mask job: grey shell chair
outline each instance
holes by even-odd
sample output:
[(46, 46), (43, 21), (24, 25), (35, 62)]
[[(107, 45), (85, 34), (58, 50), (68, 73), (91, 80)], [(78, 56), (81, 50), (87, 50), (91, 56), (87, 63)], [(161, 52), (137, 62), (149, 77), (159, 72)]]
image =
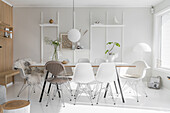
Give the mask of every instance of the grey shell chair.
[(63, 77), (65, 76), (65, 69), (62, 63), (61, 63), (57, 61), (50, 61), (48, 62), (47, 62), (45, 66), (47, 71), (48, 71), (54, 76), (49, 78), (48, 77), (47, 81), (53, 84), (61, 84), (67, 82), (71, 80), (71, 78), (67, 78)]
[[(48, 78), (46, 81), (52, 84), (56, 85), (57, 89), (56, 90), (59, 94), (59, 98), (62, 98), (63, 106), (64, 107), (65, 107), (64, 102), (63, 93), (63, 89), (62, 91), (61, 85), (65, 85), (64, 84), (69, 82), (69, 81), (73, 79), (64, 77), (65, 75), (65, 69), (62, 63), (61, 63), (57, 61), (50, 61), (48, 62), (47, 62), (45, 66), (47, 71), (52, 74), (52, 77)], [(49, 98), (46, 105), (47, 107), (50, 99), (50, 95)], [(70, 89), (71, 91), (71, 88)]]

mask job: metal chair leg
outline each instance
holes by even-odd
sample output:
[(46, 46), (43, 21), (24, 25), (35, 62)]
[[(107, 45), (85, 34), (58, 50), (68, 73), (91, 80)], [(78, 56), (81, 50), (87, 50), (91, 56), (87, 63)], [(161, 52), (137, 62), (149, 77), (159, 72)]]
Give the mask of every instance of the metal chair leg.
[(110, 94), (112, 97), (112, 99), (114, 103), (114, 106), (116, 104), (113, 94), (112, 90), (111, 85), (109, 85), (110, 93)]
[(69, 81), (68, 83), (68, 87), (70, 90), (71, 96), (73, 96), (72, 89)]
[(52, 84), (50, 82), (47, 94), (48, 97), (51, 89), (51, 86)]
[(96, 87), (94, 94), (94, 98), (92, 99), (95, 99), (97, 95), (99, 88), (99, 82), (98, 84), (97, 82)]
[(137, 102), (139, 102), (138, 93), (137, 85), (137, 84), (133, 86), (135, 86), (136, 94)]
[(91, 105), (93, 105), (92, 98), (93, 100), (93, 95), (91, 91), (91, 87), (87, 84), (78, 84), (75, 92), (75, 96), (74, 94), (75, 98), (74, 97), (75, 100), (74, 105), (75, 105), (77, 100), (83, 92), (84, 93), (85, 93), (91, 102)]
[(106, 98), (107, 93), (109, 85), (109, 83), (107, 83), (105, 91), (104, 98)]
[(70, 83), (68, 81), (67, 85), (68, 85), (67, 87), (65, 83), (64, 85), (69, 92), (70, 92), (71, 96), (73, 96), (73, 95)]
[(78, 89), (79, 91), (80, 84), (77, 84), (76, 91), (75, 89), (74, 99), (76, 99), (78, 94)]
[(89, 98), (91, 102), (91, 105), (93, 105), (92, 98), (93, 100), (93, 95), (91, 91), (92, 91), (90, 86), (89, 85), (88, 83), (86, 86), (88, 90), (89, 94)]
[(28, 88), (28, 101), (30, 101), (31, 95), (33, 90), (33, 86), (31, 85), (29, 85)]
[(142, 87), (146, 97), (148, 97), (145, 86), (142, 80), (140, 80), (142, 83)]
[(80, 84), (77, 84), (77, 86), (74, 96), (75, 101), (74, 104), (75, 106), (77, 98), (78, 97), (78, 93), (80, 86)]
[(50, 95), (48, 95), (48, 97), (46, 106), (47, 108), (50, 101)]
[(56, 85), (59, 98), (61, 98), (61, 95), (59, 89), (59, 85), (57, 83)]
[[(18, 94), (17, 97), (19, 97), (21, 93), (23, 92), (29, 85), (27, 85), (25, 86), (25, 84), (23, 83), (22, 87), (21, 88)], [(25, 87), (24, 86), (25, 86)]]
[(118, 91), (117, 86), (115, 81), (114, 80), (114, 84), (117, 95), (118, 93)]
[(103, 84), (102, 83), (99, 91), (98, 98), (96, 104), (98, 104), (101, 92)]
[(54, 90), (53, 91), (53, 95), (52, 99), (53, 101), (56, 96), (57, 90), (53, 88)]
[[(65, 107), (65, 103), (64, 103), (64, 95), (62, 89), (60, 88), (60, 91), (62, 96), (61, 96), (61, 99), (63, 104), (63, 107)], [(61, 86), (60, 86), (61, 87)]]

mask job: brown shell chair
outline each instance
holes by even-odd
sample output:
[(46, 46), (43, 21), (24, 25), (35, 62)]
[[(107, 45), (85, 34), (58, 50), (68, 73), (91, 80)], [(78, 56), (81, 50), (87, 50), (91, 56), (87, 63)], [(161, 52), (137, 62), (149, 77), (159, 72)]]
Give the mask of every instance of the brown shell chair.
[[(53, 75), (49, 78), (45, 80), (50, 83), (50, 87), (52, 83), (53, 84), (56, 85), (57, 89), (53, 91), (56, 92), (54, 91), (58, 92), (59, 99), (60, 98), (62, 98), (63, 106), (64, 107), (65, 107), (64, 102), (63, 93), (63, 89), (62, 91), (61, 85), (67, 86), (66, 87), (70, 92), (72, 95), (71, 90), (72, 92), (70, 85), (68, 85), (69, 83), (69, 81), (73, 80), (70, 78), (65, 77), (65, 69), (62, 63), (57, 61), (48, 61), (45, 66), (45, 67), (47, 71), (48, 72), (52, 74)], [(50, 97), (49, 95), (48, 100), (46, 105), (47, 107), (50, 100)], [(49, 94), (49, 91), (48, 92)], [(70, 100), (71, 102), (71, 99)]]

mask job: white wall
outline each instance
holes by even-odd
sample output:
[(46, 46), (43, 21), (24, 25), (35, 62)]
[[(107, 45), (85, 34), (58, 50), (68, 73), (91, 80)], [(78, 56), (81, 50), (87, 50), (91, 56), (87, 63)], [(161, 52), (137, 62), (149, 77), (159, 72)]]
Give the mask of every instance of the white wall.
[[(70, 8), (54, 8), (24, 7), (14, 7), (14, 60), (18, 59), (19, 58), (29, 57), (38, 62), (39, 62), (40, 56), (40, 26), (39, 28), (40, 20), (40, 12), (43, 11), (45, 16), (45, 21), (47, 22), (50, 18), (54, 18), (58, 10), (60, 14), (60, 32), (66, 32), (70, 29), (72, 28), (72, 9)], [(105, 16), (105, 12), (108, 11), (111, 16), (110, 17), (109, 21), (112, 21), (113, 14), (117, 16), (120, 21), (122, 19), (121, 15), (124, 10), (124, 20), (125, 28), (123, 50), (123, 60), (127, 62), (132, 62), (138, 59), (139, 57), (138, 55), (132, 52), (132, 50), (135, 45), (136, 44), (140, 42), (144, 42), (152, 46), (152, 16), (150, 13), (150, 9), (148, 8), (76, 8), (76, 28), (84, 30), (89, 29), (89, 13), (90, 11), (95, 14), (97, 15), (94, 20), (98, 17), (100, 17), (102, 22), (103, 21), (105, 20), (101, 19)], [(81, 43), (85, 48), (89, 48), (89, 34), (86, 35), (86, 36), (82, 38)], [(146, 54), (145, 58), (150, 65), (151, 63), (151, 54)], [(98, 39), (98, 41), (102, 41), (102, 39)], [(102, 45), (100, 46), (104, 46), (106, 45)]]
[[(123, 61), (126, 62), (132, 63), (133, 61), (137, 60), (141, 57), (140, 56), (132, 51), (134, 46), (138, 43), (143, 42), (149, 44), (152, 48), (152, 16), (150, 13), (150, 8), (122, 8), (116, 7), (118, 8), (76, 8), (76, 28), (80, 29), (80, 27), (83, 31), (87, 29), (89, 30), (89, 14), (90, 10), (94, 15), (93, 16), (93, 22), (96, 20), (102, 20), (100, 21), (104, 23), (104, 19), (105, 13), (107, 10), (109, 14), (109, 23), (112, 23), (114, 15), (115, 16), (116, 16), (120, 22), (121, 18), (122, 20), (122, 12), (124, 12), (124, 19), (125, 29), (124, 33), (123, 56)], [(39, 23), (40, 25), (40, 11), (44, 12), (45, 20), (45, 22), (49, 22), (47, 21), (52, 18), (54, 19), (57, 11), (59, 11), (60, 15), (60, 32), (66, 32), (72, 28), (72, 9), (70, 8), (53, 8), (41, 7), (43, 8), (37, 7), (14, 7), (14, 57), (14, 61), (19, 58), (23, 58), (28, 57), (38, 62), (40, 61), (40, 28)], [(81, 43), (87, 50), (89, 47), (89, 31), (86, 36), (81, 39)], [(150, 66), (151, 64), (151, 59), (152, 53), (147, 53), (149, 54), (145, 54), (145, 59)], [(102, 39), (99, 38), (95, 43), (101, 43)], [(51, 33), (53, 33), (49, 31), (49, 35), (52, 36)], [(48, 35), (48, 31), (44, 34)], [(104, 44), (99, 46), (105, 46), (105, 42)], [(147, 75), (151, 75), (150, 73)], [(66, 55), (65, 58), (67, 57)]]

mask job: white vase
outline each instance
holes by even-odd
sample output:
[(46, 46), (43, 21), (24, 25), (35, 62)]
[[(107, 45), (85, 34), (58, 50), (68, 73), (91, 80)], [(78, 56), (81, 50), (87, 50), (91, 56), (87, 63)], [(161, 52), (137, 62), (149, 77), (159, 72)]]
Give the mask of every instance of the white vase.
[(116, 54), (112, 55), (109, 55), (107, 56), (108, 62), (114, 62), (115, 60), (118, 56), (117, 52)]

